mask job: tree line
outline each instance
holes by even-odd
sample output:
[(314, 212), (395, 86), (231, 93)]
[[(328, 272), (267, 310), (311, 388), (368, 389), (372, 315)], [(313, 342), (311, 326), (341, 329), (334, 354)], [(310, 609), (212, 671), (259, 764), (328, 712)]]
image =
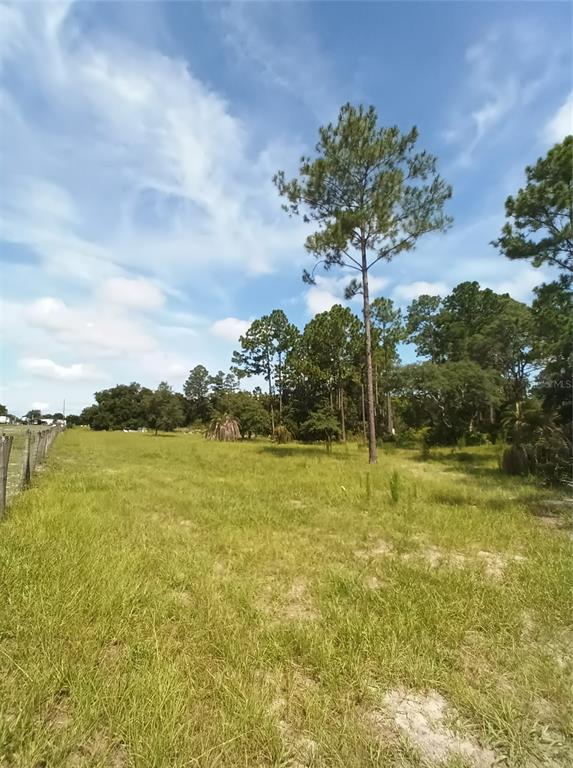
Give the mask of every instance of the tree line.
[[(396, 127), (378, 127), (375, 109), (344, 105), (336, 122), (320, 128), (314, 156), (301, 158), (297, 177), (289, 181), (280, 170), (273, 179), (288, 215), (300, 215), (314, 227), (304, 246), (315, 261), (314, 269), (303, 273), (304, 282), (314, 283), (316, 270), (342, 268), (349, 277), (345, 297), (362, 296), (361, 318), (340, 304), (314, 318), (300, 331), (279, 308), (252, 323), (233, 356), (231, 370), (211, 376), (202, 365), (192, 369), (182, 394), (173, 393), (164, 382), (154, 393), (135, 384), (95, 394), (97, 405), (81, 415), (95, 428), (115, 428), (124, 421), (108, 403), (112, 391), (124, 402), (131, 392), (141, 411), (129, 422), (165, 429), (179, 423), (205, 424), (223, 413), (236, 415), (245, 434), (291, 435), (301, 440), (346, 439), (348, 434), (362, 434), (369, 443), (369, 462), (376, 462), (378, 438), (397, 439), (420, 434), (429, 443), (482, 442), (504, 436), (514, 443), (513, 470), (540, 464), (563, 469), (562, 458), (570, 455), (571, 379), (571, 282), (573, 275), (573, 136), (569, 136), (526, 170), (526, 185), (506, 201), (506, 223), (494, 245), (508, 259), (528, 259), (537, 267), (548, 263), (559, 272), (554, 282), (537, 286), (531, 307), (472, 282), (461, 283), (447, 296), (420, 296), (403, 312), (388, 298), (370, 299), (369, 278), (373, 269), (414, 248), (424, 234), (448, 230), (453, 220), (444, 210), (453, 190), (438, 174), (436, 157), (417, 149), (417, 129), (403, 133)], [(255, 375), (263, 378), (266, 390), (238, 391), (238, 381)], [(401, 343), (414, 344), (418, 362), (402, 366), (398, 355)]]

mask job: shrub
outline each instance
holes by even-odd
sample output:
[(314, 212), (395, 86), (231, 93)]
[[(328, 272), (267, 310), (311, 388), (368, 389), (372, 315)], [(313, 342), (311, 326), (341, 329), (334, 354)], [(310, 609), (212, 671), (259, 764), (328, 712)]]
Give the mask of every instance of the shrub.
[(501, 464), (502, 471), (506, 474), (511, 475), (520, 475), (524, 476), (529, 474), (532, 468), (530, 458), (525, 447), (520, 445), (513, 445), (504, 450), (502, 455)]
[(279, 425), (275, 427), (273, 435), (273, 440), (278, 444), (284, 444), (292, 441), (293, 437), (291, 433), (287, 427), (283, 425)]

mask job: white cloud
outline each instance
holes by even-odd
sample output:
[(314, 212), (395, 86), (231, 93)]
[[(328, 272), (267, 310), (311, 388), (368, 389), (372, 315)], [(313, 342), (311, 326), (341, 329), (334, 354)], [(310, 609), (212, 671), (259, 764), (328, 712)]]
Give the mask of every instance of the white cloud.
[(573, 134), (573, 92), (571, 92), (565, 101), (545, 126), (543, 130), (543, 138), (547, 143), (552, 144), (560, 142), (568, 135)]
[(156, 345), (155, 339), (140, 323), (115, 309), (91, 303), (76, 307), (70, 306), (59, 299), (46, 297), (35, 301), (24, 308), (25, 318), (31, 325), (42, 329), (48, 334), (69, 347), (91, 355), (132, 356), (151, 351)]
[(398, 300), (408, 302), (422, 295), (443, 295), (448, 292), (448, 288), (445, 283), (439, 281), (437, 282), (416, 281), (408, 284), (400, 284), (395, 286), (392, 292), (394, 297)]
[(369, 285), (369, 292), (371, 296), (375, 296), (379, 294), (383, 289), (387, 287), (390, 281), (387, 277), (379, 276), (373, 274), (369, 276), (368, 287)]
[(211, 332), (216, 336), (227, 341), (235, 342), (247, 331), (251, 324), (251, 322), (232, 317), (229, 317), (215, 321), (211, 326)]
[(68, 366), (58, 364), (50, 359), (34, 358), (24, 358), (19, 361), (22, 368), (32, 375), (47, 379), (81, 381), (99, 379), (102, 375), (92, 364), (78, 363), (72, 364)]
[(109, 278), (104, 284), (102, 290), (102, 298), (107, 301), (117, 305), (135, 309), (155, 309), (161, 307), (165, 300), (165, 296), (159, 287), (151, 281), (144, 278), (131, 279), (130, 278)]
[(534, 267), (528, 264), (518, 264), (512, 263), (512, 273), (510, 279), (499, 279), (494, 277), (484, 281), (483, 287), (488, 287), (500, 294), (507, 293), (513, 298), (519, 301), (529, 301), (533, 288), (550, 279), (549, 273)]
[[(320, 275), (315, 277), (315, 284), (308, 289), (305, 298), (308, 311), (311, 315), (327, 311), (334, 305), (348, 303), (344, 296), (345, 288), (353, 277), (358, 277), (358, 273), (352, 273), (348, 272), (338, 277), (328, 277)], [(377, 296), (389, 283), (389, 278), (372, 274), (369, 277), (369, 289), (371, 298)], [(351, 300), (352, 304), (362, 307), (362, 295), (358, 294)]]
[(318, 286), (311, 286), (307, 292), (306, 299), (307, 308), (312, 315), (328, 311), (335, 305), (342, 303), (341, 297), (335, 295), (328, 290), (321, 288)]

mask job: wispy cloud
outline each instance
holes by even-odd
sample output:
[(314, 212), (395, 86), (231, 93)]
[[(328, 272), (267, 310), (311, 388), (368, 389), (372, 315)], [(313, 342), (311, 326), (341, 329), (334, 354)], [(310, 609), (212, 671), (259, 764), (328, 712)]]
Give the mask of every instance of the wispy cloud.
[(573, 134), (573, 90), (557, 111), (545, 125), (542, 134), (543, 140), (550, 144), (554, 144), (560, 142), (568, 135)]
[(541, 25), (535, 25), (530, 21), (495, 26), (481, 39), (466, 49), (463, 88), (459, 95), (456, 109), (450, 125), (444, 132), (444, 139), (458, 148), (457, 162), (466, 168), (473, 162), (476, 154), (485, 144), (495, 142), (498, 136), (505, 133), (506, 124), (514, 121), (523, 109), (533, 104), (541, 92), (551, 81), (560, 61), (560, 51), (551, 46)]
[(5, 160), (4, 178), (13, 193), (2, 202), (1, 221), (4, 238), (35, 250), (47, 269), (86, 279), (121, 276), (122, 271), (146, 270), (169, 283), (175, 280), (183, 265), (201, 275), (222, 269), (254, 274), (272, 271), (301, 239), (282, 215), (269, 177), (279, 163), (269, 145), (253, 152), (244, 123), (232, 115), (226, 102), (196, 79), (183, 62), (103, 33), (90, 37), (82, 28), (73, 7), (56, 12), (52, 4), (19, 6), (18, 13), (25, 19), (26, 37), (6, 52), (6, 68), (27, 78), (29, 92), (51, 100), (49, 120), (30, 119), (26, 103), (5, 85), (0, 93), (4, 107), (3, 143), (11, 148)]
[(297, 101), (301, 102), (320, 123), (334, 118), (340, 105), (339, 87), (331, 72), (330, 61), (315, 35), (304, 3), (229, 3), (217, 8), (217, 18), (222, 27), (225, 41), (231, 48), (239, 63), (247, 66), (251, 74), (273, 88), (279, 88)]

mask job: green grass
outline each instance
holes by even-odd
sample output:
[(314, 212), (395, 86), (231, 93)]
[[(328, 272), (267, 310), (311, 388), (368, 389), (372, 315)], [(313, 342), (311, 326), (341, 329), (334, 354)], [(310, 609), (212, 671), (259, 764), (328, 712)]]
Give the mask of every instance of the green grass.
[[(191, 435), (103, 434), (74, 429), (59, 437), (33, 487), (14, 501), (0, 527), (0, 761), (2, 768), (69, 766), (261, 767), (266, 766), (419, 766), (431, 764), (398, 727), (384, 706), (388, 691), (438, 692), (457, 716), (451, 728), (489, 749), (507, 766), (565, 766), (571, 757), (570, 634), (571, 541), (569, 531), (547, 526), (533, 513), (548, 492), (498, 474), (493, 448), (433, 451), (426, 462), (414, 451), (382, 450), (377, 467), (367, 467), (365, 451), (352, 444), (336, 446), (330, 455), (320, 447), (263, 443), (218, 444)], [(447, 766), (472, 765), (453, 754)]]

